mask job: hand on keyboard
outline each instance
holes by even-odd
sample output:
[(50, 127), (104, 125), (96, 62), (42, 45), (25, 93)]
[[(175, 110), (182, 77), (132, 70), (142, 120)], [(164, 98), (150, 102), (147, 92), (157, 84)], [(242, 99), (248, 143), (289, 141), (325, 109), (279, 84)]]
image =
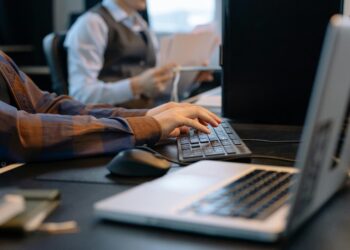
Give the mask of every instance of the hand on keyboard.
[(151, 110), (146, 115), (151, 116), (157, 120), (161, 126), (162, 134), (161, 138), (164, 139), (171, 137), (176, 137), (180, 135), (182, 130), (184, 130), (183, 126), (194, 128), (199, 131), (206, 134), (210, 134), (211, 132), (207, 125), (211, 125), (213, 127), (217, 127), (221, 123), (221, 119), (213, 113), (202, 107), (195, 105), (187, 103), (168, 103), (161, 106)]
[(218, 159), (225, 160), (238, 158), (247, 157), (251, 155), (251, 151), (247, 147), (242, 141), (234, 130), (229, 123), (225, 121), (217, 127), (209, 126), (210, 134), (205, 133), (192, 129), (191, 129), (189, 134), (185, 135), (181, 135), (178, 140), (179, 159), (183, 162), (192, 162), (200, 160), (211, 159)]

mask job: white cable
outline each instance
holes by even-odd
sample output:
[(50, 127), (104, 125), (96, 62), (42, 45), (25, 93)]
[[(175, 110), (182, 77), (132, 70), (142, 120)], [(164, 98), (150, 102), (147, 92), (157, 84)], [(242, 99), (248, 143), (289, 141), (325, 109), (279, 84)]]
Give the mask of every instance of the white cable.
[(174, 71), (175, 75), (173, 82), (172, 88), (171, 97), (170, 101), (179, 102), (179, 97), (178, 92), (179, 84), (181, 76), (180, 70), (176, 70)]
[(290, 144), (295, 143), (300, 143), (300, 141), (298, 140), (275, 140), (259, 139), (242, 139), (240, 140), (247, 141), (257, 142), (270, 143), (292, 143)]

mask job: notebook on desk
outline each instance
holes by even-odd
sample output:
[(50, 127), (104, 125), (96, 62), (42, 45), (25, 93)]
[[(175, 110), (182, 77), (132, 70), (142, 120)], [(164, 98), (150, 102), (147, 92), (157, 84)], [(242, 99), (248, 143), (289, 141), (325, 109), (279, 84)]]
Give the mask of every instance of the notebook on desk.
[(350, 72), (347, 67), (350, 63), (350, 18), (337, 16), (331, 20), (319, 66), (318, 73), (303, 132), (302, 141), (298, 151), (296, 168), (291, 168), (210, 161), (198, 162), (175, 173), (98, 202), (94, 207), (97, 216), (101, 218), (137, 224), (161, 227), (193, 232), (263, 241), (274, 241), (293, 232), (331, 198), (345, 184), (350, 163), (348, 155), (350, 148), (350, 133), (348, 133), (348, 119), (350, 112)]

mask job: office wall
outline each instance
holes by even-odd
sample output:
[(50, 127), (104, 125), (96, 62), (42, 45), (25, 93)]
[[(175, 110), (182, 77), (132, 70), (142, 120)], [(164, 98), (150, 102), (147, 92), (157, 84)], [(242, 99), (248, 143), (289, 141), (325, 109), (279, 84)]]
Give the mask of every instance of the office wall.
[(17, 52), (13, 55), (18, 63), (27, 65), (30, 64), (40, 64), (44, 63), (44, 58), (41, 45), (43, 37), (47, 34), (52, 31), (52, 2), (45, 0), (36, 0), (35, 2), (18, 0), (0, 0), (0, 45), (4, 46), (9, 49), (4, 52), (12, 52), (15, 47)]
[(346, 15), (350, 15), (350, 0), (345, 0), (344, 3), (344, 14)]
[(54, 31), (56, 32), (63, 31), (67, 30), (68, 27), (70, 22), (70, 17), (72, 13), (78, 13), (84, 11), (85, 7), (85, 3), (84, 0), (54, 0), (53, 9), (54, 7)]

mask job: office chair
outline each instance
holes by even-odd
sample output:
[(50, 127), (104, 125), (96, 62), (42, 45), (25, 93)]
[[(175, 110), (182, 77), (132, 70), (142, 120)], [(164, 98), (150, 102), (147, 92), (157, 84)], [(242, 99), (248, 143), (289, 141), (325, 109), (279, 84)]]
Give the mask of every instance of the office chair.
[(64, 42), (66, 35), (65, 33), (51, 33), (44, 38), (43, 43), (44, 52), (47, 60), (47, 62), (51, 72), (52, 85), (52, 89), (56, 94), (61, 95), (63, 94), (66, 95), (68, 94), (68, 73), (67, 56), (67, 52), (64, 46)]

